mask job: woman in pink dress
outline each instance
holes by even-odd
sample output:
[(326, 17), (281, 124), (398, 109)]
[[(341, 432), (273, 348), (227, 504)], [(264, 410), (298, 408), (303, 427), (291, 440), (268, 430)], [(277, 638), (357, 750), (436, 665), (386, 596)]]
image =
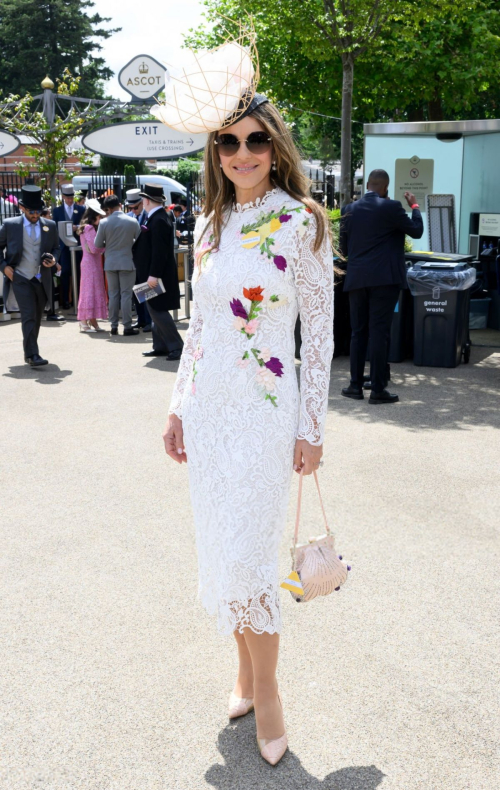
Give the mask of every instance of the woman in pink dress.
[(82, 218), (78, 232), (80, 236), (83, 254), (81, 264), (81, 270), (80, 291), (78, 307), (78, 319), (80, 323), (80, 331), (87, 332), (101, 331), (96, 319), (104, 319), (108, 318), (107, 298), (105, 288), (101, 255), (104, 249), (95, 246), (95, 238), (100, 220), (105, 213), (96, 199), (89, 199), (86, 203), (86, 210)]

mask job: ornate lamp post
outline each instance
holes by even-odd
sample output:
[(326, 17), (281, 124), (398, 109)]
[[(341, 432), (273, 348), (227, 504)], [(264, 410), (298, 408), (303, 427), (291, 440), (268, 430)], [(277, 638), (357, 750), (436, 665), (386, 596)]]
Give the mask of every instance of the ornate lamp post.
[[(43, 98), (42, 111), (50, 127), (52, 127), (55, 116), (55, 95), (53, 91), (55, 85), (48, 75), (47, 75), (41, 83), (41, 87), (44, 89)], [(52, 175), (50, 181), (50, 192), (52, 201), (55, 202), (56, 196), (56, 180), (55, 175)]]

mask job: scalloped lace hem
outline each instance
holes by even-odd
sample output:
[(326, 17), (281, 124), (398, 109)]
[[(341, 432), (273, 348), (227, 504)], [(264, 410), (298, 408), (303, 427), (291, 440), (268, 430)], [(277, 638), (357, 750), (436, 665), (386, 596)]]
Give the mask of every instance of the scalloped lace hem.
[(218, 630), (223, 636), (230, 636), (236, 631), (241, 633), (248, 628), (257, 634), (267, 633), (269, 634), (280, 633), (282, 628), (282, 622), (279, 603), (279, 595), (277, 591), (269, 592), (264, 590), (249, 601), (232, 601), (228, 603), (217, 601), (208, 593), (199, 593), (198, 598), (209, 615), (217, 618)]

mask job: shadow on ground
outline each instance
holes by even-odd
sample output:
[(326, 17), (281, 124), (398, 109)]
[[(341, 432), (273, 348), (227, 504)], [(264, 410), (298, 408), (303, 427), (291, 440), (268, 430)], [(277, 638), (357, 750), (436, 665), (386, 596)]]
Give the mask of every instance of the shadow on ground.
[(500, 354), (491, 349), (473, 347), (470, 364), (460, 364), (457, 368), (416, 367), (410, 361), (391, 365), (392, 380), (387, 388), (400, 396), (400, 402), (396, 404), (369, 405), (369, 392), (365, 392), (365, 400), (354, 401), (341, 396), (341, 389), (349, 383), (349, 358), (339, 357), (333, 360), (329, 397), (329, 410), (352, 416), (364, 422), (392, 424), (411, 431), (426, 429), (464, 429), (481, 426), (500, 429)]
[(251, 716), (229, 725), (220, 734), (218, 740), (218, 748), (225, 761), (224, 765), (216, 764), (205, 773), (206, 782), (217, 790), (350, 790), (375, 790), (382, 782), (385, 775), (375, 766), (354, 766), (340, 769), (329, 774), (324, 779), (317, 779), (304, 768), (296, 755), (288, 750), (277, 766), (271, 766), (264, 761), (259, 753), (255, 737), (255, 719)]
[(12, 366), (8, 369), (11, 372), (2, 374), (5, 377), (23, 380), (35, 380), (35, 382), (42, 384), (56, 384), (61, 383), (64, 379), (72, 374), (73, 370), (61, 370), (56, 364), (49, 364), (45, 366), (33, 368), (26, 364), (21, 366)]

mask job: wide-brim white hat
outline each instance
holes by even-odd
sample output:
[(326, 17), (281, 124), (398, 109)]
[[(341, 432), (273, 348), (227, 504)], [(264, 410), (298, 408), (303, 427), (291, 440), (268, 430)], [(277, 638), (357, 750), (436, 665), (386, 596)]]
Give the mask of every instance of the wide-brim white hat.
[(106, 212), (102, 209), (100, 204), (98, 200), (94, 198), (90, 198), (85, 201), (85, 207), (90, 209), (96, 213), (102, 216), (106, 216)]
[(259, 77), (258, 58), (254, 37), (248, 47), (243, 45), (243, 35), (237, 40), (228, 41), (214, 50), (197, 52), (191, 51), (192, 64), (181, 68), (173, 68), (166, 72), (165, 101), (152, 108), (151, 112), (164, 124), (174, 129), (192, 134), (217, 131), (238, 120), (245, 114), (254, 98)]

